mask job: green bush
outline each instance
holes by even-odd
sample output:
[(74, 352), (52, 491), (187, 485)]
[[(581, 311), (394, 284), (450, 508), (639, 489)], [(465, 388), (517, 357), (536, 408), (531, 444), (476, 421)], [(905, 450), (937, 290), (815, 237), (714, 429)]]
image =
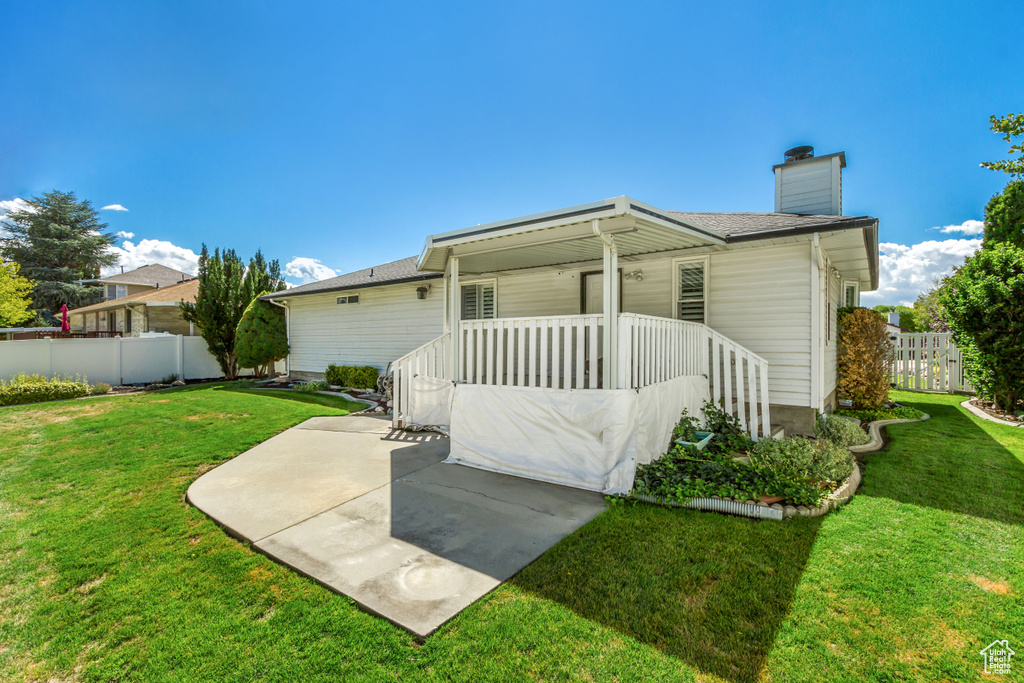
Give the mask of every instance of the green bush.
[(314, 393), (320, 391), (326, 391), (330, 389), (330, 386), (328, 382), (321, 380), (313, 380), (299, 385), (295, 387), (296, 390), (305, 393)]
[(257, 297), (249, 304), (236, 328), (235, 339), (235, 356), (240, 366), (253, 368), (257, 376), (270, 376), (273, 364), (287, 356), (289, 351), (285, 313), (282, 308)]
[(755, 468), (773, 473), (780, 477), (796, 481), (817, 482), (840, 482), (850, 475), (855, 462), (853, 455), (846, 449), (826, 439), (813, 440), (802, 437), (794, 437), (783, 439), (761, 439), (751, 451), (751, 462)]
[(95, 384), (90, 387), (90, 394), (95, 395), (101, 395), (109, 393), (111, 389), (111, 384), (100, 382)]
[(330, 385), (360, 389), (375, 388), (380, 371), (374, 366), (337, 366), (332, 364), (328, 366), (325, 372), (325, 379)]
[(56, 377), (49, 379), (40, 375), (19, 374), (8, 383), (0, 379), (0, 406), (14, 405), (44, 401), (70, 399), (88, 395), (89, 391), (88, 385), (81, 377)]
[(870, 436), (862, 429), (858, 423), (835, 415), (820, 415), (815, 425), (815, 436), (820, 439), (826, 439), (842, 447), (847, 447), (865, 444), (870, 440)]

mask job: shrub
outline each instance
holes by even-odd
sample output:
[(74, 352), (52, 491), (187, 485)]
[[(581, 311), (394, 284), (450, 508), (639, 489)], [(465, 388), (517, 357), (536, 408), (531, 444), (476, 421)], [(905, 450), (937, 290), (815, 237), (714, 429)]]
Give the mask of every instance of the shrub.
[(331, 385), (352, 388), (364, 389), (376, 387), (379, 371), (375, 366), (337, 366), (332, 364), (328, 366), (325, 372), (325, 379)]
[(751, 463), (758, 469), (774, 473), (780, 477), (809, 482), (839, 482), (849, 476), (855, 463), (853, 455), (845, 448), (825, 439), (813, 440), (802, 437), (794, 437), (783, 439), (761, 439), (751, 451)]
[(712, 401), (706, 401), (703, 407), (705, 418), (705, 431), (713, 432), (715, 435), (706, 447), (713, 452), (730, 454), (744, 452), (753, 447), (754, 442), (750, 437), (741, 427), (738, 419), (725, 411)]
[(173, 373), (166, 376), (154, 383), (155, 384), (171, 384), (179, 380), (179, 374)]
[(297, 386), (295, 389), (304, 393), (316, 393), (314, 392), (329, 390), (330, 386), (328, 382), (321, 380), (313, 380)]
[(107, 394), (111, 389), (111, 385), (106, 383), (100, 382), (91, 386), (89, 392), (93, 395), (100, 395)]
[(235, 337), (235, 356), (240, 366), (252, 368), (257, 376), (269, 376), (274, 363), (286, 357), (289, 350), (285, 314), (283, 308), (257, 298), (249, 304), (236, 328)]
[(860, 308), (845, 316), (840, 333), (838, 348), (839, 391), (842, 396), (850, 399), (856, 409), (881, 407), (887, 401), (889, 388), (889, 371), (892, 348), (884, 321), (879, 313), (866, 309)]
[(49, 379), (40, 375), (19, 374), (8, 383), (0, 379), (0, 406), (12, 405), (44, 401), (70, 399), (88, 395), (89, 391), (88, 385), (81, 377), (56, 377)]
[(836, 415), (820, 415), (815, 426), (815, 436), (820, 439), (826, 439), (840, 446), (845, 447), (865, 444), (870, 440), (870, 436), (860, 427), (859, 423)]

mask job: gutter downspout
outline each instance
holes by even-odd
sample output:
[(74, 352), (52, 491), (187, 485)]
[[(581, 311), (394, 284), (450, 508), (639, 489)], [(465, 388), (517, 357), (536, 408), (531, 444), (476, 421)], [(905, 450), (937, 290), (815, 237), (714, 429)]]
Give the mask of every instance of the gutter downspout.
[(291, 349), (290, 326), (290, 310), (286, 300), (280, 303), (273, 299), (267, 299), (271, 304), (283, 308), (286, 314), (286, 336), (289, 347), (289, 353), (285, 360), (286, 364), (285, 374), (290, 377), (290, 361)]
[[(618, 380), (617, 364), (618, 356), (617, 350), (618, 342), (618, 257), (614, 236), (605, 234), (601, 231), (599, 219), (593, 219), (591, 228), (595, 234), (604, 244), (603, 300), (604, 322), (603, 338), (604, 358), (602, 374), (602, 387), (606, 389), (614, 388), (611, 383)], [(592, 359), (592, 371), (597, 369), (593, 367), (596, 359)], [(576, 381), (581, 382), (582, 377)]]
[(823, 357), (821, 346), (821, 270), (823, 266), (819, 234), (814, 232), (810, 247), (811, 269), (810, 267), (811, 323), (810, 349), (811, 355), (811, 378), (810, 397), (811, 407), (816, 411), (821, 412), (821, 394), (823, 369), (821, 365)]

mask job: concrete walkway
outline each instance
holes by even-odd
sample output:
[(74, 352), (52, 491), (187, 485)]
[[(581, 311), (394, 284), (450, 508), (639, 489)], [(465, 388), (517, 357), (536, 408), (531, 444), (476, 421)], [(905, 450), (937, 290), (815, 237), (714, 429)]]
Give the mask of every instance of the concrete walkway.
[(261, 444), (200, 477), (188, 490), (188, 500), (235, 535), (249, 540), (262, 551), (419, 636), (427, 636), (453, 616), (534, 560), (551, 546), (595, 517), (605, 508), (600, 494), (444, 463), (449, 441), (438, 434), (393, 431), (389, 420), (369, 416), (315, 417)]

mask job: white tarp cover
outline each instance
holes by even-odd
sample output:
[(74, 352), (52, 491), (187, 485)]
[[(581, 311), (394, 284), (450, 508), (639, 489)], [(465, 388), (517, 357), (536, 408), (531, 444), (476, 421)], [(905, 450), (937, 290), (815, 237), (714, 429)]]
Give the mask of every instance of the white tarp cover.
[(450, 415), (454, 385), (452, 381), (438, 378), (415, 375), (412, 379), (411, 391), (409, 393), (409, 400), (407, 425), (418, 427), (439, 427), (446, 432), (450, 422)]
[(710, 398), (708, 381), (703, 375), (679, 377), (639, 389), (637, 408), (637, 464), (647, 464), (657, 459), (666, 452), (674, 428), (678, 422), (684, 408), (689, 416), (696, 417), (702, 425), (704, 420), (703, 403)]
[(447, 461), (539, 480), (607, 493), (626, 493), (632, 488), (635, 466), (637, 436), (636, 423), (637, 392), (632, 390), (578, 390), (457, 384), (452, 409), (450, 455)]

